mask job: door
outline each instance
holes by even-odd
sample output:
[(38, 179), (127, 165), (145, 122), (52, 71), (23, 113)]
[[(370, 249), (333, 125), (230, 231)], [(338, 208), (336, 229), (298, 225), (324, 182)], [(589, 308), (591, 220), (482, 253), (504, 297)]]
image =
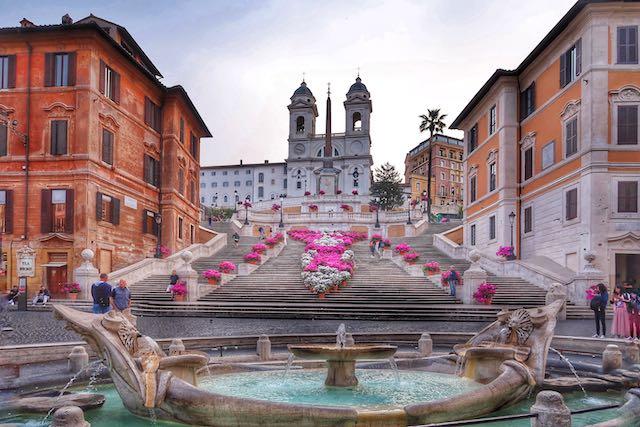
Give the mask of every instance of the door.
[(615, 254), (615, 278), (616, 284), (629, 283), (635, 286), (638, 285), (638, 281), (640, 277), (640, 254)]
[(63, 287), (67, 282), (67, 266), (53, 267), (46, 267), (47, 281), (48, 288), (52, 298), (65, 298), (67, 294), (63, 291)]
[(112, 250), (100, 249), (99, 264), (98, 268), (100, 273), (104, 273), (109, 274), (112, 270)]

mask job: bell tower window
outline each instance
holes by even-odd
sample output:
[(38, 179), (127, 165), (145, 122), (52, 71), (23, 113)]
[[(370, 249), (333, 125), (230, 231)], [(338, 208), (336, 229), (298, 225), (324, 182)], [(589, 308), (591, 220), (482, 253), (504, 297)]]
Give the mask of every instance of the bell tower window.
[(352, 116), (352, 130), (355, 131), (361, 131), (362, 129), (362, 120), (361, 113), (359, 112), (354, 112)]
[(296, 133), (299, 134), (304, 133), (305, 129), (305, 120), (303, 116), (299, 116), (296, 120)]

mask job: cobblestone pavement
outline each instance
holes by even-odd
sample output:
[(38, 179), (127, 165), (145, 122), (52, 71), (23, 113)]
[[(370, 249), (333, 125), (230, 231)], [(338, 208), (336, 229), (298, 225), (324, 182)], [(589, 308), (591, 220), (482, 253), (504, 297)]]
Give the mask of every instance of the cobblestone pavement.
[[(345, 323), (348, 331), (355, 332), (456, 332), (477, 332), (487, 323), (479, 322), (400, 321), (328, 320), (317, 320), (221, 318), (159, 317), (138, 317), (138, 325), (141, 332), (154, 338), (210, 336), (251, 335), (267, 334), (326, 333), (335, 332), (340, 323)], [(13, 328), (13, 332), (3, 332), (0, 345), (8, 345), (76, 341), (82, 340), (77, 334), (64, 328), (64, 322), (55, 320), (51, 312), (8, 312), (7, 317), (9, 326)], [(594, 327), (592, 320), (568, 320), (559, 322), (555, 329), (557, 335), (592, 336)]]

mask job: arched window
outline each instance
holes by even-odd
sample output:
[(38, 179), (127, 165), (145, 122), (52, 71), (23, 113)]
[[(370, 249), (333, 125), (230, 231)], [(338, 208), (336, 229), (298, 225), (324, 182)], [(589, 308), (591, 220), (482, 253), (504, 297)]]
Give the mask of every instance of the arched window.
[(357, 131), (363, 130), (362, 129), (362, 122), (361, 113), (359, 112), (354, 112), (352, 118), (353, 125), (352, 130)]
[(224, 199), (224, 203), (228, 203), (228, 197), (229, 196), (225, 195), (223, 201)]
[(296, 120), (296, 133), (301, 134), (299, 133), (304, 133), (305, 127), (305, 120), (303, 116), (298, 116)]
[(251, 195), (247, 194), (245, 198), (245, 200), (250, 201), (251, 201)]
[(259, 173), (258, 177), (258, 181), (259, 183), (263, 183), (264, 181), (264, 173)]
[[(324, 148), (325, 147), (321, 148), (317, 151), (317, 157), (321, 158), (322, 156), (323, 158)], [(339, 157), (340, 155), (338, 150), (334, 146), (333, 151), (333, 157)]]

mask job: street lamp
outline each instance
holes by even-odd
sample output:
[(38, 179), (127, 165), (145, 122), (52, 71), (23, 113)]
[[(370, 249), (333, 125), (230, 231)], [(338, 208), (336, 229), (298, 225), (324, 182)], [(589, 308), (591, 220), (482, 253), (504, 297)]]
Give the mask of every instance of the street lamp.
[(426, 209), (427, 191), (425, 190), (423, 190), (422, 195), (422, 199), (423, 203), (422, 204), (423, 208), (422, 212), (423, 214), (426, 213)]
[(510, 226), (510, 232), (511, 230), (510, 236), (511, 234), (510, 241), (510, 246), (513, 247), (513, 236), (514, 224), (516, 215), (513, 211), (508, 215)]
[[(245, 206), (245, 218), (244, 225), (249, 225), (248, 216), (248, 210), (250, 199), (250, 198), (248, 195), (245, 199), (244, 208)], [(237, 195), (236, 196), (237, 198)]]
[(158, 213), (154, 216), (154, 220), (157, 226), (157, 237), (156, 252), (155, 257), (157, 258), (161, 258), (161, 229), (162, 217), (160, 213)]
[(409, 225), (413, 224), (412, 223), (411, 218), (411, 196), (409, 195), (407, 195), (407, 205), (408, 219), (406, 224)]
[(284, 195), (281, 194), (280, 197), (280, 220), (279, 227), (280, 229), (284, 228), (283, 217), (283, 205)]
[(217, 206), (218, 194), (217, 191), (214, 195), (213, 199), (214, 205), (216, 208)]
[(376, 215), (376, 221), (374, 227), (375, 228), (379, 229), (380, 228), (379, 217), (380, 201), (380, 197), (375, 197)]
[(237, 206), (239, 202), (239, 198), (238, 191), (236, 190), (234, 190), (234, 214), (237, 214)]

